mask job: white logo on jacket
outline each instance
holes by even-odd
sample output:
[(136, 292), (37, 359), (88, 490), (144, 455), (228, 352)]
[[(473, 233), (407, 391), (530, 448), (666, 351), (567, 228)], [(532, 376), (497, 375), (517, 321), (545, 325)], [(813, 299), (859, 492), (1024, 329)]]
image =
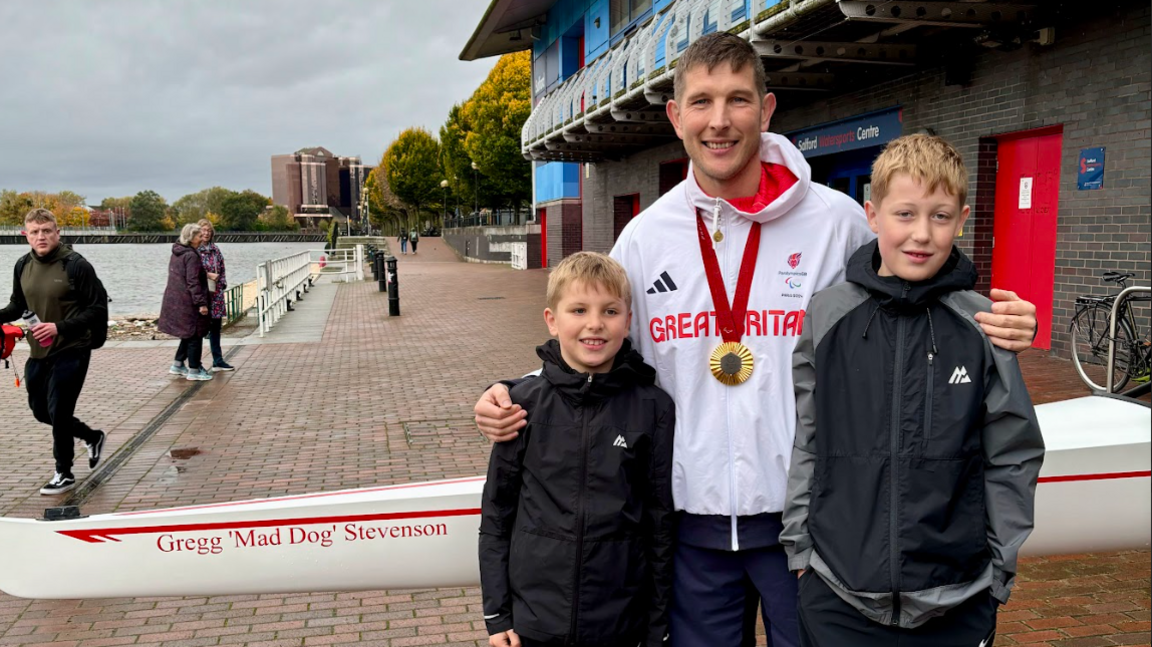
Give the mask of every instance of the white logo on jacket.
[(967, 372), (966, 367), (962, 366), (957, 366), (954, 370), (949, 380), (949, 384), (958, 384), (971, 383), (971, 380)]

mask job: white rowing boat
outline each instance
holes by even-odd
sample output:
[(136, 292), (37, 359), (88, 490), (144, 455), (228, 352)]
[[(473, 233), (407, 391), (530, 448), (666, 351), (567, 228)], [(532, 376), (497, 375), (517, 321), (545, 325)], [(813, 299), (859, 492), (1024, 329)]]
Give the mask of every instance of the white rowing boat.
[[(0, 591), (19, 597), (42, 599), (278, 593), (473, 586), (478, 585), (477, 542), (483, 476), (463, 479), (149, 511), (99, 515), (59, 522), (0, 517)], [(1088, 397), (1036, 407), (1048, 450), (1037, 493), (1036, 529), (1024, 548), (1026, 554), (1064, 554), (1148, 547), (1152, 536), (1152, 491), (1150, 487), (1152, 411), (1146, 405), (1108, 397)], [(82, 564), (84, 575), (76, 578), (76, 566)]]

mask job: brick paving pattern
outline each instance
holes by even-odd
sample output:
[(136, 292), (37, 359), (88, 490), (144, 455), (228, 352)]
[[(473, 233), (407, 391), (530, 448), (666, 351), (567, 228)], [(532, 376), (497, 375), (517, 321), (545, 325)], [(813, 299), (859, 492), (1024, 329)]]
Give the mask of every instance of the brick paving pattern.
[[(388, 319), (386, 298), (372, 281), (341, 286), (320, 343), (241, 346), (231, 361), (239, 370), (207, 382), (83, 504), (87, 514), (236, 500), (480, 474), (489, 449), (471, 424), (471, 407), (478, 393), (494, 379), (527, 371), (539, 364), (533, 349), (547, 334), (541, 318), (546, 273), (462, 263), (436, 238), (424, 238), (418, 256), (399, 256), (402, 318)], [(0, 595), (0, 646), (98, 647), (124, 645), (157, 647), (363, 645), (487, 645), (477, 589), (62, 601), (28, 601)], [(1001, 645), (1025, 644), (1070, 647), (1149, 644), (1149, 552), (1029, 560), (1022, 566), (1021, 587), (1001, 616)], [(79, 415), (111, 431), (109, 449), (117, 449), (183, 392), (189, 383), (165, 375), (171, 349), (110, 348), (96, 353)], [(20, 390), (0, 405), (7, 432), (0, 437), (3, 465), (0, 514), (35, 517), (50, 501), (35, 492), (52, 467), (47, 429), (30, 418)], [(1084, 395), (1068, 364), (1032, 351), (1021, 359), (1037, 402)]]

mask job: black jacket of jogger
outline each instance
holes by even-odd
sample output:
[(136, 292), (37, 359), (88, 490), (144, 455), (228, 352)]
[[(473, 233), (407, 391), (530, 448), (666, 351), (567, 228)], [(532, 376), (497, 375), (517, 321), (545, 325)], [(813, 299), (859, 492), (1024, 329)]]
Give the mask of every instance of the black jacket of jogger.
[(655, 372), (626, 341), (608, 374), (577, 374), (563, 363), (555, 339), (536, 349), (544, 363), (542, 379), (526, 380), (511, 389), (511, 398), (529, 412), (528, 424), (515, 440), (494, 444), (483, 497), (479, 547), (485, 619), (490, 634), (513, 629), (532, 641), (587, 647), (646, 644), (664, 646), (671, 589), (674, 519), (671, 485), (674, 409), (671, 397), (654, 385)]

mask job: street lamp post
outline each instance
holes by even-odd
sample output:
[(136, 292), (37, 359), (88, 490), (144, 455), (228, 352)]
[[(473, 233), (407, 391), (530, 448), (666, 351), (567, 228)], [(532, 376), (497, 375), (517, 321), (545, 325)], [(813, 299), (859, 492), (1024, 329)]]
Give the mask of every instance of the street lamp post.
[(442, 190), (442, 217), (441, 228), (443, 228), (447, 219), (447, 213), (446, 192), (449, 185), (447, 179), (442, 179), (440, 183)]
[(477, 225), (479, 222), (478, 191), (478, 165), (473, 161), (471, 167), (474, 173), (474, 201), (475, 205), (474, 209), (474, 213), (477, 219)]

